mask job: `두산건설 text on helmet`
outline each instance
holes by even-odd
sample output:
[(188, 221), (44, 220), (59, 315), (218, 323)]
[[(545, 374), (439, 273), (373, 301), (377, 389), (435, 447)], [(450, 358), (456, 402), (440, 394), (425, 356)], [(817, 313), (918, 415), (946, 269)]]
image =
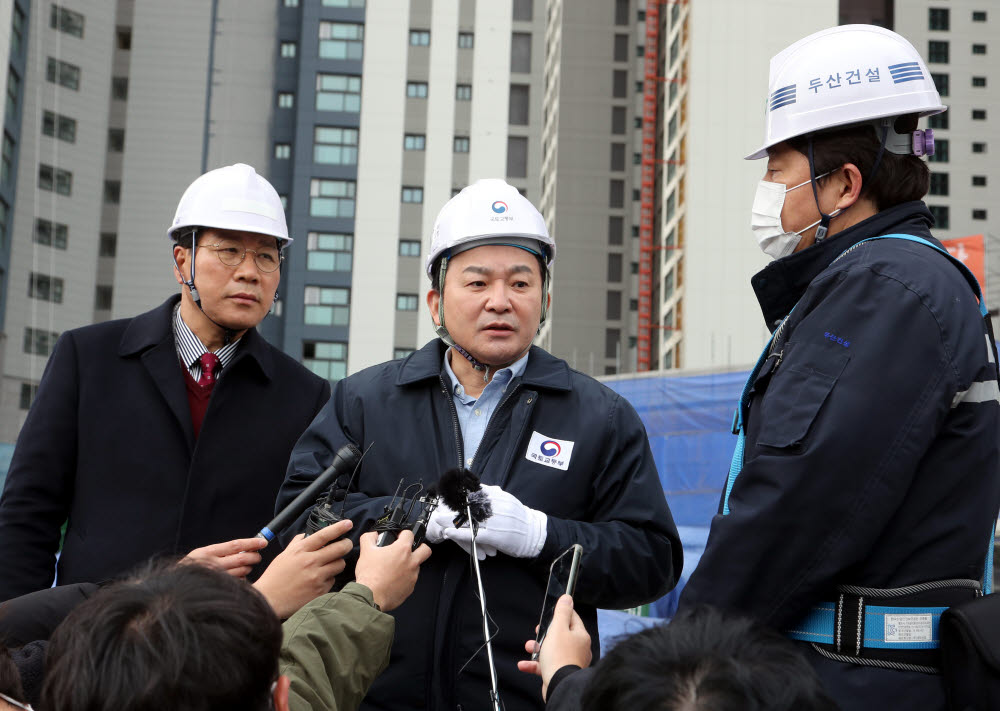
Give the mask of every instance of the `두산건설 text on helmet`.
[(538, 257), (543, 280), (540, 325), (547, 317), (550, 269), (555, 257), (556, 247), (542, 216), (532, 203), (515, 188), (501, 179), (480, 179), (451, 198), (440, 211), (435, 222), (425, 268), (434, 288), (441, 294), (438, 304), (439, 324), (435, 326), (436, 334), (448, 345), (454, 347), (478, 369), (485, 369), (449, 335), (445, 322), (444, 309), (444, 285), (449, 259), (464, 251), (486, 245), (511, 246), (523, 249)]
[[(889, 30), (874, 25), (844, 25), (817, 32), (794, 43), (771, 59), (765, 110), (765, 132), (763, 145), (745, 158), (752, 160), (766, 157), (768, 149), (791, 138), (870, 121), (877, 128), (881, 120), (911, 114), (923, 117), (943, 112), (948, 108), (943, 105), (923, 59), (905, 38)], [(890, 130), (885, 142), (885, 150), (902, 155), (927, 153), (922, 132), (902, 135), (893, 132), (890, 121)]]

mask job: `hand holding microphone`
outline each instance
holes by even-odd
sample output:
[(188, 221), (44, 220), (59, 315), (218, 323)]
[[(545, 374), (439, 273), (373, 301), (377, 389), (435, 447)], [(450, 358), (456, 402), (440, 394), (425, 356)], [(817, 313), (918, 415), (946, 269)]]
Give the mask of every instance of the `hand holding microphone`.
[[(513, 495), (494, 485), (482, 485), (481, 490), (486, 493), (492, 514), (480, 524), (476, 538), (477, 548), (491, 548), (494, 554), (499, 551), (514, 557), (525, 558), (537, 557), (541, 551), (546, 539), (547, 531), (547, 517), (545, 513), (525, 506)], [(471, 544), (472, 532), (468, 527), (453, 527), (443, 530), (444, 537), (455, 542), (468, 550)]]

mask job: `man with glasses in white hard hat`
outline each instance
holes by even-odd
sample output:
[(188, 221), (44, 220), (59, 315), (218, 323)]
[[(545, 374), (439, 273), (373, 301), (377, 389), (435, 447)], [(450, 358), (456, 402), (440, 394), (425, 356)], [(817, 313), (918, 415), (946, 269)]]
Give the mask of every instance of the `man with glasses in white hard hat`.
[[(208, 172), (195, 180), (183, 195), (170, 230), (174, 274), (182, 290), (159, 307), (140, 316), (69, 330), (58, 339), (17, 443), (0, 503), (0, 600), (47, 588), (53, 583), (61, 526), (68, 520), (58, 566), (58, 584), (104, 582), (152, 556), (189, 553), (189, 558), (244, 577), (261, 558), (262, 539), (245, 539), (269, 520), (292, 445), (330, 396), (330, 385), (266, 342), (255, 330), (276, 299), (283, 248), (290, 242), (280, 199), (272, 186), (248, 165), (237, 164)], [(262, 556), (271, 560), (279, 547), (271, 546)]]
[(976, 280), (930, 235), (934, 220), (921, 199), (928, 189), (929, 172), (923, 156), (934, 153), (932, 131), (917, 129), (917, 119), (945, 111), (923, 60), (905, 38), (877, 26), (849, 25), (818, 32), (788, 47), (771, 60), (764, 145), (747, 158), (768, 160), (752, 206), (751, 228), (763, 251), (776, 260), (750, 279), (772, 337), (751, 374), (733, 424), (739, 442), (704, 554), (680, 598), (681, 608), (703, 603), (750, 614), (800, 641), (836, 701), (845, 709), (943, 709), (945, 687), (939, 674), (937, 623), (943, 609), (970, 600), (991, 586), (993, 534), (1000, 502), (1000, 409), (994, 341)]
[[(356, 532), (367, 530), (383, 513), (399, 483), (433, 485), (445, 471), (460, 467), (473, 471), (488, 494), (493, 513), (480, 527), (477, 539), (501, 700), (506, 709), (541, 708), (540, 679), (517, 672), (516, 660), (525, 658), (523, 638), (537, 624), (551, 561), (575, 542), (584, 548), (582, 571), (575, 593), (576, 607), (599, 651), (595, 607), (622, 608), (654, 600), (672, 588), (682, 566), (682, 551), (641, 422), (632, 407), (614, 392), (531, 344), (549, 307), (548, 284), (556, 247), (539, 212), (512, 186), (495, 179), (475, 182), (450, 200), (437, 216), (426, 266), (432, 284), (426, 300), (439, 337), (406, 358), (369, 368), (338, 382), (332, 398), (295, 447), (277, 505), (279, 509), (315, 478), (345, 442), (370, 450), (346, 499), (346, 515), (354, 520)], [(372, 687), (362, 709), (490, 709), (490, 678), (480, 609), (469, 567), (470, 530), (454, 527), (455, 513), (442, 504), (434, 513), (426, 532), (435, 554), (424, 564), (413, 596), (396, 611), (396, 633), (390, 665)]]

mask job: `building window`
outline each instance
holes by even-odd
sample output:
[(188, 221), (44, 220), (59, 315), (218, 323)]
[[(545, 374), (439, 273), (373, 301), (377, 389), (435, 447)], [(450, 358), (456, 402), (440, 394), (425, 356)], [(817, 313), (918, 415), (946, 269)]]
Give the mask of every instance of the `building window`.
[(295, 58), (297, 46), (295, 42), (287, 41), (282, 41), (280, 44), (280, 49), (279, 53), (281, 58)]
[(321, 164), (356, 165), (358, 156), (358, 129), (350, 128), (316, 126), (314, 130), (314, 162)]
[(949, 45), (948, 41), (936, 40), (930, 40), (928, 44), (928, 61), (931, 63), (948, 63), (949, 59)]
[(29, 410), (38, 389), (38, 384), (22, 383), (20, 389), (20, 397), (19, 408), (22, 410)]
[(456, 153), (468, 153), (470, 149), (470, 142), (469, 137), (463, 136), (455, 136), (453, 143), (453, 151)]
[(507, 163), (507, 176), (515, 178), (527, 178), (528, 139), (524, 137), (509, 136), (508, 140)]
[(463, 49), (472, 49), (474, 46), (474, 34), (470, 32), (458, 32), (458, 48)]
[(402, 189), (401, 198), (403, 203), (412, 204), (419, 204), (423, 202), (423, 192), (422, 187), (404, 186)]
[(100, 234), (99, 253), (100, 257), (116, 257), (117, 234), (105, 232)]
[(274, 146), (274, 158), (280, 160), (290, 159), (291, 155), (291, 145), (287, 143), (276, 143)]
[(614, 70), (613, 75), (613, 87), (612, 96), (616, 98), (625, 98), (627, 94), (627, 71), (623, 70)]
[(985, 88), (987, 85), (987, 78), (984, 76), (972, 76), (972, 87), (977, 88)]
[(26, 327), (24, 331), (23, 352), (29, 354), (41, 355), (45, 356), (49, 355), (59, 335), (58, 332), (37, 329)]
[(67, 248), (68, 236), (68, 227), (66, 224), (54, 223), (48, 220), (36, 217), (33, 236), (33, 241), (38, 244), (52, 247), (64, 250)]
[(972, 220), (987, 220), (987, 209), (972, 209)]
[(320, 217), (353, 218), (356, 183), (352, 181), (327, 179), (312, 179), (310, 185), (310, 215)]
[(619, 320), (621, 316), (622, 293), (619, 291), (606, 291), (606, 320)]
[(42, 119), (42, 132), (44, 135), (51, 136), (70, 143), (74, 143), (77, 123), (74, 119), (58, 114), (54, 112), (45, 110)]
[(128, 99), (128, 90), (129, 84), (128, 77), (112, 77), (112, 99), (124, 101)]
[(987, 116), (987, 111), (984, 109), (972, 109), (971, 114), (973, 120), (986, 120)]
[(322, 6), (349, 8), (365, 8), (365, 0), (322, 0)]
[(627, 26), (629, 23), (630, 12), (629, 11), (629, 0), (615, 0), (615, 25), (622, 26)]
[(15, 148), (15, 144), (13, 138), (7, 133), (3, 132), (2, 153), (0, 156), (0, 184), (5, 185), (9, 185), (13, 177), (13, 163)]
[(108, 131), (107, 148), (108, 152), (119, 153), (124, 152), (125, 133), (124, 129), (116, 128), (110, 128)]
[(615, 358), (618, 356), (621, 336), (620, 329), (606, 329), (606, 339), (605, 358)]
[(406, 357), (414, 352), (414, 348), (405, 348), (395, 347), (394, 350), (393, 359), (398, 360)]
[(35, 272), (31, 272), (29, 276), (28, 295), (30, 298), (57, 303), (61, 303), (63, 296), (63, 279)]
[(406, 89), (406, 94), (408, 98), (427, 98), (428, 92), (428, 84), (425, 82), (407, 82)]
[(511, 72), (530, 73), (532, 54), (531, 49), (532, 35), (528, 33), (513, 32), (511, 36), (511, 55), (510, 68)]
[[(984, 142), (972, 142), (971, 149), (972, 153), (982, 154), (987, 152), (987, 144)], [(939, 139), (936, 144), (940, 142)]]
[(987, 48), (985, 44), (972, 44), (972, 55), (985, 55), (987, 52)]
[(949, 129), (949, 112), (943, 112), (941, 113), (932, 115), (928, 119), (928, 127), (934, 129)]
[(58, 84), (69, 89), (78, 90), (80, 82), (80, 67), (48, 56), (47, 62), (46, 77), (47, 81)]
[(105, 204), (120, 204), (121, 185), (120, 181), (105, 180), (104, 182), (103, 199)]
[(615, 62), (624, 62), (628, 61), (629, 38), (628, 35), (622, 34), (616, 34), (614, 38), (613, 58)]
[(510, 84), (509, 109), (509, 123), (512, 125), (528, 125), (529, 121), (529, 86), (522, 84)]
[(972, 11), (972, 22), (987, 22), (987, 15), (986, 11)]
[(23, 11), (15, 4), (13, 8), (13, 14), (11, 26), (11, 46), (10, 48), (11, 56), (18, 57), (22, 54), (25, 18)]
[(38, 187), (43, 190), (49, 191), (53, 191), (59, 194), (69, 196), (72, 190), (72, 173), (46, 164), (39, 164)]
[(421, 242), (416, 240), (401, 240), (399, 243), (399, 256), (406, 257), (419, 257), (421, 252)]
[(409, 151), (421, 151), (425, 150), (425, 134), (404, 134), (404, 150)]
[(947, 139), (935, 139), (935, 153), (927, 158), (929, 162), (949, 162), (949, 143)]
[(316, 96), (316, 110), (350, 112), (356, 113), (360, 111), (361, 78), (357, 76), (317, 73)]
[(132, 35), (130, 27), (116, 27), (116, 43), (117, 49), (124, 51), (131, 51), (131, 43)]
[(347, 344), (340, 342), (314, 341), (305, 341), (303, 345), (303, 365), (315, 374), (330, 381), (337, 381), (346, 377), (347, 358)]
[(939, 31), (948, 31), (950, 28), (950, 14), (949, 9), (943, 8), (929, 8), (929, 29)]
[(94, 309), (100, 311), (110, 311), (112, 307), (113, 287), (109, 285), (97, 285), (95, 291), (95, 302)]
[(621, 143), (612, 143), (610, 147), (610, 170), (615, 171), (625, 171), (625, 144)]
[(618, 253), (608, 253), (607, 282), (617, 283), (622, 281), (623, 268), (622, 255)]
[(401, 311), (416, 311), (418, 307), (418, 296), (415, 294), (398, 293), (396, 299), (396, 310)]
[(533, 0), (513, 0), (513, 14), (512, 19), (516, 21), (531, 21), (533, 18)]
[(290, 109), (294, 107), (294, 93), (288, 92), (279, 92), (277, 95), (277, 104), (278, 108), (285, 108)]
[(979, 187), (985, 187), (987, 184), (987, 176), (974, 175), (971, 180), (972, 182), (972, 186)]
[(13, 67), (9, 67), (7, 82), (6, 107), (7, 116), (12, 117), (16, 114), (19, 98), (20, 76), (14, 71)]
[(931, 77), (936, 89), (943, 98), (949, 96), (949, 75), (944, 73), (931, 73)]
[(319, 22), (319, 58), (361, 61), (363, 54), (364, 25), (359, 24), (343, 23), (323, 21)]
[(350, 307), (350, 289), (333, 287), (305, 286), (304, 303), (305, 307), (304, 320), (306, 325), (345, 326), (349, 325)]
[(625, 133), (626, 123), (626, 107), (612, 107), (611, 122), (611, 133), (613, 134), (620, 135)]
[(469, 101), (472, 97), (472, 86), (467, 84), (458, 84), (456, 87), (456, 100), (463, 101)]
[(930, 185), (929, 194), (945, 196), (949, 194), (949, 174), (945, 173), (932, 173), (930, 176)]
[(412, 46), (429, 46), (430, 42), (430, 32), (427, 30), (410, 30), (409, 37), (409, 44)]
[(609, 216), (608, 229), (608, 243), (611, 245), (619, 245), (623, 244), (623, 235), (624, 219), (620, 216)]
[(77, 37), (82, 38), (84, 33), (84, 24), (85, 20), (84, 15), (67, 9), (57, 5), (52, 5), (50, 15), (50, 27), (67, 34)]
[(609, 184), (609, 207), (616, 208), (620, 208), (624, 206), (624, 195), (625, 189), (623, 180), (611, 180)]
[(309, 232), (307, 236), (307, 269), (317, 271), (327, 271), (350, 272), (352, 267), (353, 236), (349, 234)]
[(929, 205), (927, 206), (934, 219), (936, 228), (946, 230), (950, 228), (949, 210), (949, 206)]

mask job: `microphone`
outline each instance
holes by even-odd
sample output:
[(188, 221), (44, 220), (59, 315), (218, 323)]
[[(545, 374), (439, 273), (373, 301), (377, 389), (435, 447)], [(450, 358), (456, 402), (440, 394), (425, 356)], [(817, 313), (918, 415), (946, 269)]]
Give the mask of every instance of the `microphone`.
[(437, 493), (445, 504), (458, 513), (453, 522), (456, 528), (461, 527), (471, 518), (472, 524), (479, 524), (491, 517), (493, 512), (488, 494), (482, 489), (478, 477), (467, 469), (455, 468), (447, 471), (442, 475), (436, 487)]
[(347, 444), (338, 449), (331, 465), (327, 468), (304, 490), (263, 528), (255, 535), (270, 541), (290, 523), (296, 518), (312, 503), (316, 500), (318, 493), (330, 487), (338, 476), (351, 472), (356, 468), (362, 457), (362, 452), (352, 444)]

